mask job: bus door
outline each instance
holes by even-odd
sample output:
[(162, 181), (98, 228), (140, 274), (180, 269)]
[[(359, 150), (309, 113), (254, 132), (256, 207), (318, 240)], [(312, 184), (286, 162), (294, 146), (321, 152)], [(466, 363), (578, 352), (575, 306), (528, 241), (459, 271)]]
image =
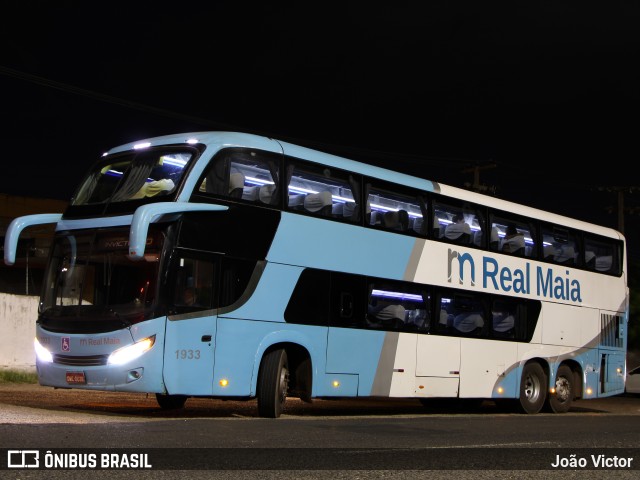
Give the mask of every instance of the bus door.
[(218, 274), (218, 262), (208, 259), (177, 255), (176, 263), (171, 268), (173, 273), (169, 291), (172, 312), (167, 318), (165, 334), (163, 378), (168, 394), (211, 395), (213, 391), (214, 345), (216, 330), (216, 311), (217, 301), (215, 293)]
[(461, 341), (456, 333), (455, 322), (456, 314), (454, 296), (445, 293), (437, 296), (435, 300), (435, 307), (436, 317), (432, 323), (432, 334), (418, 336), (417, 345), (416, 380), (416, 395), (422, 397), (457, 397), (459, 393), (460, 381)]
[(416, 395), (420, 397), (457, 397), (460, 383), (460, 339), (456, 337), (433, 335), (419, 335), (417, 341), (416, 384)]
[[(366, 286), (365, 277), (350, 275), (334, 272), (331, 276), (330, 307), (330, 324), (327, 340), (327, 353), (324, 383), (314, 389), (324, 396), (348, 396), (369, 395), (379, 357), (379, 348), (375, 348), (381, 332), (369, 332), (364, 329), (363, 320), (366, 314)], [(333, 388), (338, 382), (340, 388)]]

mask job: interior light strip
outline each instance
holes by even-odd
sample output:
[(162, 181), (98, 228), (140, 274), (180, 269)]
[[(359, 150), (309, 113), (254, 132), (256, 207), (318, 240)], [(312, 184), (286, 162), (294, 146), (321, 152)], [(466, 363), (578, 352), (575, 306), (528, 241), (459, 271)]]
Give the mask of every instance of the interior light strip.
[(167, 164), (183, 168), (186, 165), (187, 161), (177, 159), (162, 157), (162, 161)]
[(421, 295), (399, 292), (387, 291), (375, 289), (372, 290), (372, 295), (380, 297), (390, 298), (402, 300), (423, 301), (423, 299)]

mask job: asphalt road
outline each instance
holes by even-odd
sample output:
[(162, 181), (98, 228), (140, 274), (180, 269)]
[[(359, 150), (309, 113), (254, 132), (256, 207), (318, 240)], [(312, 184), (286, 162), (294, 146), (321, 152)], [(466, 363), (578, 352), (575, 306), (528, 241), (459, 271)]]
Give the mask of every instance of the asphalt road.
[[(569, 413), (528, 415), (503, 413), (487, 400), (478, 409), (426, 408), (414, 400), (316, 400), (310, 405), (290, 398), (284, 414), (278, 419), (258, 419), (255, 401), (244, 402), (189, 398), (184, 410), (160, 411), (153, 396), (73, 390), (59, 390), (33, 385), (0, 385), (0, 449), (38, 449), (43, 456), (46, 451), (78, 454), (131, 453), (148, 454), (154, 468), (146, 470), (94, 470), (90, 478), (279, 478), (451, 478), (452, 474), (459, 478), (549, 478), (560, 474), (566, 478), (637, 478), (640, 465), (640, 397), (626, 396), (576, 402)], [(635, 459), (630, 466), (599, 469), (548, 468), (558, 457), (569, 458), (572, 454), (589, 459), (591, 454)], [(37, 470), (0, 470), (0, 478), (86, 478), (87, 471), (79, 469)]]

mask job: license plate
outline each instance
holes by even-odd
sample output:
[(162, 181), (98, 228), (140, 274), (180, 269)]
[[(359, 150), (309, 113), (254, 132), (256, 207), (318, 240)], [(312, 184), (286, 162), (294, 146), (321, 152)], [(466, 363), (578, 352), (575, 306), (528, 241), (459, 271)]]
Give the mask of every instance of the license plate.
[(66, 382), (69, 384), (86, 384), (85, 372), (66, 372)]

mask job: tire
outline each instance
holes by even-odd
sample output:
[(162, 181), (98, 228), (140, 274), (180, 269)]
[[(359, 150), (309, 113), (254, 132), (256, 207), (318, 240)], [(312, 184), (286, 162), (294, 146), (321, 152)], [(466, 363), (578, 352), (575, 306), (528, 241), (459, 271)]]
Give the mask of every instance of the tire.
[(555, 382), (555, 393), (548, 395), (545, 405), (545, 409), (554, 413), (565, 413), (569, 410), (573, 400), (575, 388), (574, 383), (574, 376), (572, 371), (567, 365), (561, 365), (558, 369)]
[(157, 402), (162, 409), (170, 410), (183, 408), (185, 403), (188, 398), (186, 395), (168, 395), (156, 393), (156, 398)]
[(278, 418), (281, 414), (287, 397), (289, 380), (289, 372), (288, 368), (287, 355), (285, 349), (279, 349), (268, 352), (263, 358), (261, 364), (259, 373), (257, 395), (259, 416), (269, 418)]
[(533, 362), (524, 366), (520, 385), (519, 404), (520, 411), (527, 414), (535, 414), (540, 412), (546, 401), (548, 385), (547, 377), (542, 368), (538, 363)]

